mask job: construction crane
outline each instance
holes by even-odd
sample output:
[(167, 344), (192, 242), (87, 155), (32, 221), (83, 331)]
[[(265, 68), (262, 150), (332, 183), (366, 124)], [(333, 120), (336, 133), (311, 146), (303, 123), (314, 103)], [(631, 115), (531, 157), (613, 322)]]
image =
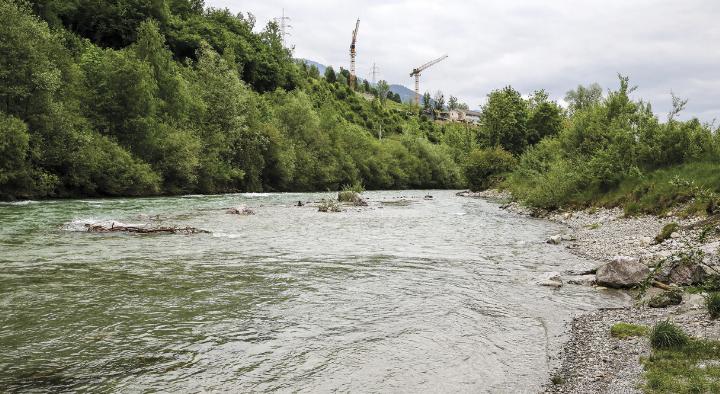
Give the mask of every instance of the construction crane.
[(411, 77), (415, 76), (415, 101), (416, 105), (419, 105), (420, 96), (419, 89), (419, 79), (422, 72), (428, 68), (434, 65), (447, 58), (449, 55), (443, 55), (443, 56), (434, 60), (424, 64), (412, 70), (410, 74)]
[(352, 35), (352, 40), (350, 48), (350, 79), (349, 84), (351, 89), (355, 89), (356, 75), (355, 63), (356, 53), (356, 45), (358, 29), (359, 29), (360, 19), (357, 19), (356, 25)]

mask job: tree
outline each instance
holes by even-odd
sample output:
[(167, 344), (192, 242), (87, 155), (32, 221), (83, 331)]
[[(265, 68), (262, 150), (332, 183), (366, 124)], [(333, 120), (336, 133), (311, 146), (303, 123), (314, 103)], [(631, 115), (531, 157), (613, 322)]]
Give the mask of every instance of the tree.
[(385, 104), (387, 97), (388, 93), (390, 92), (390, 88), (386, 80), (381, 80), (377, 82), (376, 87), (378, 93), (378, 97), (383, 105)]
[(575, 90), (571, 90), (566, 93), (565, 100), (569, 106), (568, 110), (572, 113), (582, 110), (599, 103), (602, 98), (603, 89), (598, 83), (594, 83), (586, 87), (579, 84)]
[(527, 102), (521, 97), (520, 93), (509, 86), (492, 92), (488, 95), (487, 103), (483, 106), (482, 113), (483, 127), (491, 146), (499, 146), (508, 151), (514, 154), (518, 154), (523, 151), (527, 143), (527, 123), (528, 115)]
[(455, 110), (459, 109), (459, 105), (457, 97), (451, 95), (448, 101), (448, 109), (451, 110)]
[(324, 76), (326, 81), (330, 83), (334, 83), (337, 81), (337, 77), (335, 72), (332, 66), (328, 66), (325, 71)]
[(556, 103), (545, 101), (535, 106), (528, 120), (527, 127), (527, 144), (534, 145), (545, 137), (557, 135), (560, 131), (562, 127), (562, 109)]
[(430, 110), (432, 106), (432, 100), (431, 96), (429, 92), (427, 92), (423, 94), (422, 99), (423, 110), (426, 111)]
[(443, 92), (438, 90), (435, 94), (434, 99), (434, 106), (436, 111), (443, 111), (445, 107), (445, 100)]

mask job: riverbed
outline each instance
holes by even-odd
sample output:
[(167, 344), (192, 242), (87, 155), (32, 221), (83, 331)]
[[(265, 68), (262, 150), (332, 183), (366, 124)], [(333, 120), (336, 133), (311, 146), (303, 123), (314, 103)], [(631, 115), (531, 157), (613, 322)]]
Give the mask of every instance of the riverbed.
[[(322, 213), (310, 204), (297, 208), (297, 201), (310, 202), (333, 196), (329, 193), (279, 193), (149, 198), (65, 200), (0, 204), (0, 390), (133, 392), (142, 391), (193, 392), (207, 391), (380, 392), (537, 392), (548, 380), (552, 366), (549, 359), (563, 344), (565, 323), (582, 312), (628, 304), (626, 294), (567, 284), (558, 290), (534, 284), (541, 273), (591, 267), (595, 263), (543, 242), (550, 236), (567, 230), (562, 225), (513, 214), (486, 200), (457, 197), (453, 191), (365, 192), (369, 207), (347, 207), (340, 213)], [(195, 227), (211, 233), (186, 235), (97, 234), (85, 232), (85, 223)], [(229, 215), (225, 210), (242, 205), (253, 209), (255, 216)]]

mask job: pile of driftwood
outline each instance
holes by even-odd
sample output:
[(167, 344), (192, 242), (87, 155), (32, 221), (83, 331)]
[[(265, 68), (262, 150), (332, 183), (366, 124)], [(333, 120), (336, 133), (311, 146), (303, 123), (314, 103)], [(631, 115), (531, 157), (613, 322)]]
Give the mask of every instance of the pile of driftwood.
[(84, 224), (88, 232), (103, 233), (119, 232), (145, 234), (187, 234), (210, 233), (208, 231), (191, 227), (185, 227), (181, 228), (177, 227), (147, 227), (127, 226), (117, 225), (113, 223), (109, 226), (98, 224)]

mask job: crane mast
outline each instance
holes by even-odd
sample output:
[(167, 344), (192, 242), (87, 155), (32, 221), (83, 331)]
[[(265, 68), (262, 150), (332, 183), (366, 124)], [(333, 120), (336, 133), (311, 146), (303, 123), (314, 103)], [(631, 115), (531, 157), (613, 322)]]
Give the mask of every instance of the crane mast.
[(428, 68), (434, 65), (447, 58), (449, 55), (444, 55), (436, 59), (426, 63), (412, 70), (410, 76), (415, 78), (415, 102), (418, 106), (420, 97), (419, 90), (419, 79), (422, 72)]
[(355, 65), (356, 53), (356, 45), (358, 29), (359, 29), (360, 19), (357, 19), (356, 25), (352, 35), (352, 40), (350, 48), (350, 79), (349, 84), (351, 89), (355, 90), (356, 76), (356, 69)]

